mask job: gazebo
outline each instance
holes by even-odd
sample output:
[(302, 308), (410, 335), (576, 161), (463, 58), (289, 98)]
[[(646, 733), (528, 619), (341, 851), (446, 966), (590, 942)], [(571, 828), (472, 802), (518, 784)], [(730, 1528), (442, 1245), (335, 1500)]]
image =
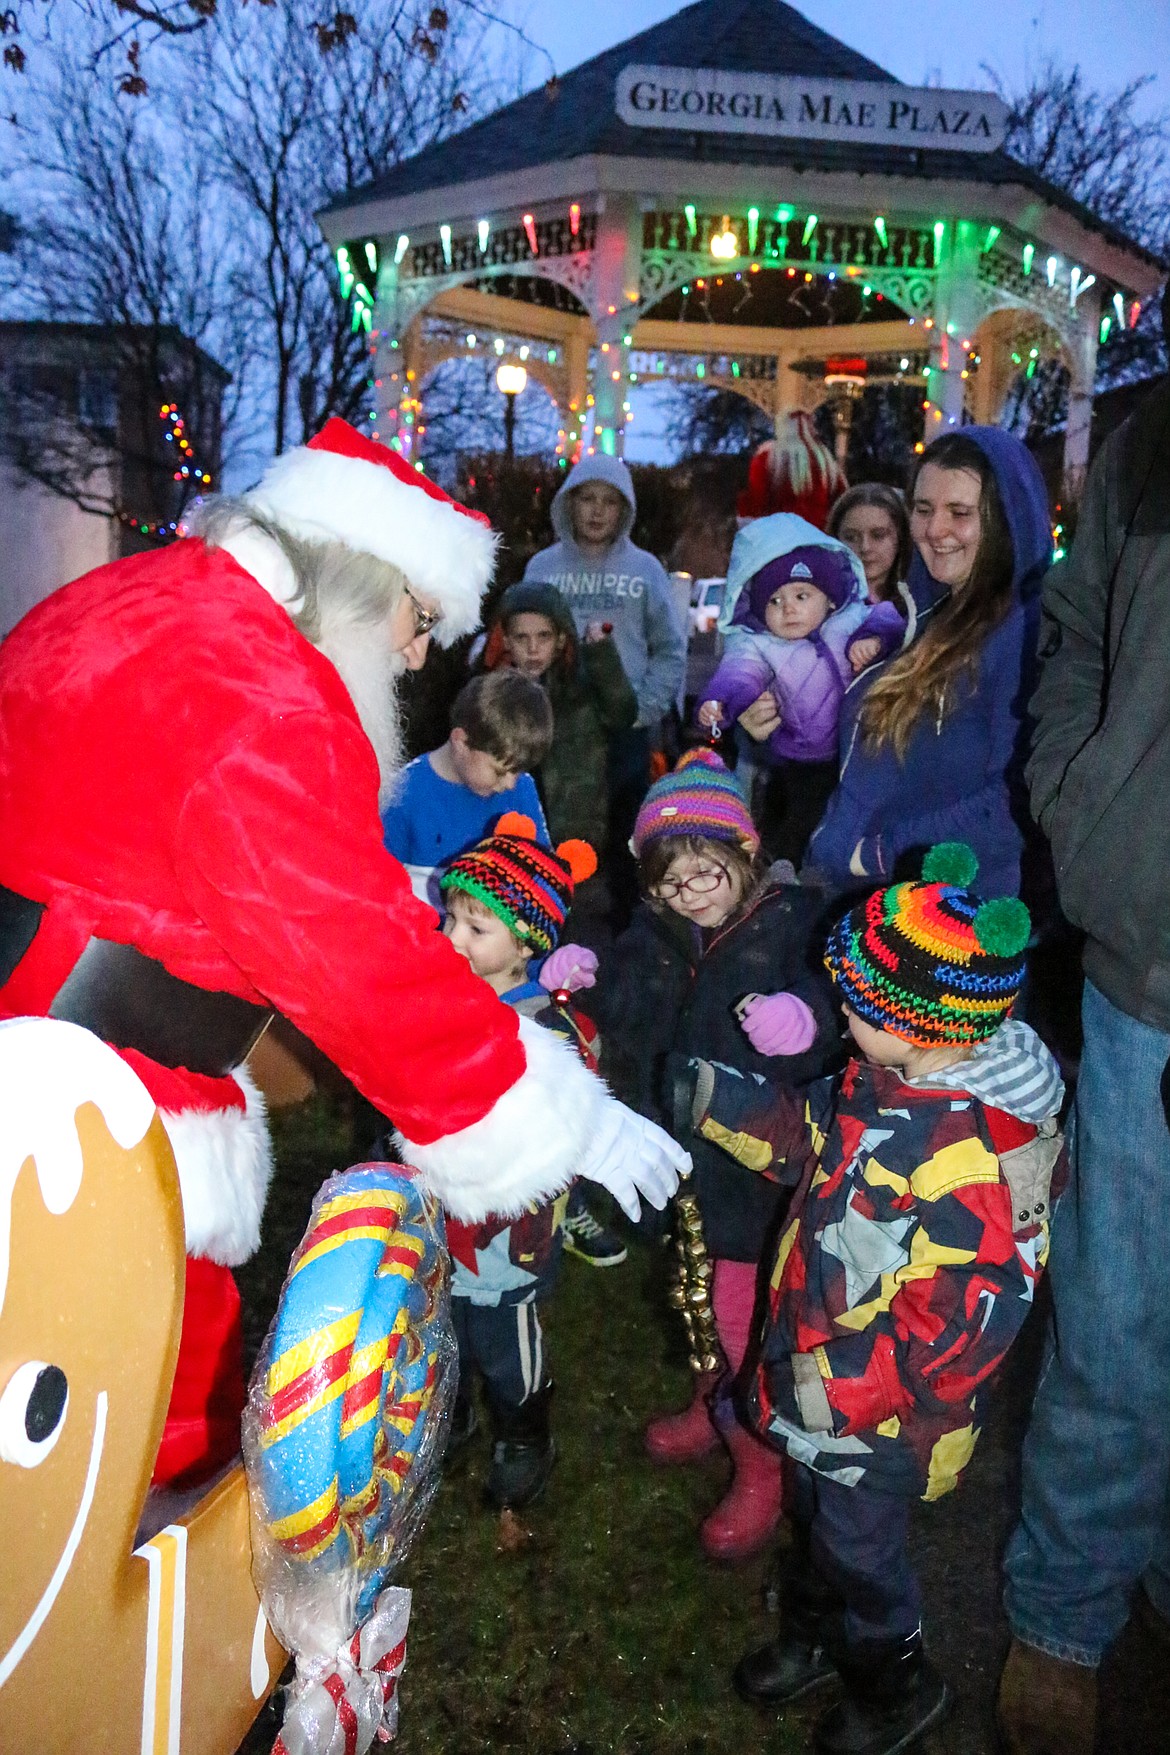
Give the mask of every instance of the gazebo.
[(358, 325), (371, 335), (370, 431), (416, 458), (426, 378), (445, 359), (488, 352), (524, 366), (560, 409), (559, 453), (566, 462), (589, 448), (620, 455), (637, 381), (680, 376), (740, 392), (775, 420), (830, 399), (845, 433), (851, 401), (871, 381), (921, 384), (924, 441), (966, 420), (995, 421), (1016, 374), (1058, 354), (1071, 377), (1063, 463), (1065, 496), (1076, 498), (1086, 468), (1097, 347), (1115, 325), (1132, 325), (1164, 273), (1155, 256), (1003, 152), (1006, 110), (990, 93), (909, 88), (778, 0), (702, 0), (341, 197), (319, 215)]

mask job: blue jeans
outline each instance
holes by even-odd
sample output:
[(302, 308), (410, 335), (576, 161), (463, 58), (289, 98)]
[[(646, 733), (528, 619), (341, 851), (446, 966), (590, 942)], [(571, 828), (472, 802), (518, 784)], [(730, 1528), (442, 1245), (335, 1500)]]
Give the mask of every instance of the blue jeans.
[(1127, 1016), (1086, 983), (1083, 1006), (1084, 1048), (1074, 1114), (1071, 1179), (1053, 1219), (1050, 1262), (1053, 1319), (1046, 1358), (1024, 1447), (1022, 1516), (1007, 1551), (1005, 1602), (1014, 1633), (1026, 1642), (1058, 1658), (1094, 1667), (1127, 1622), (1132, 1593), (1140, 1579), (1159, 1612), (1170, 1618), (1170, 1138), (1162, 1084), (1170, 1053), (1170, 1035)]

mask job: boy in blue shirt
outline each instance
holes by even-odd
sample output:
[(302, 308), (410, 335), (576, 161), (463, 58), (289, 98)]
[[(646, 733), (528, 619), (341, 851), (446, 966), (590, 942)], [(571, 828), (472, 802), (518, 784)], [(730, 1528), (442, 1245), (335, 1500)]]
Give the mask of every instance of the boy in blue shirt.
[(552, 743), (553, 719), (547, 695), (538, 683), (510, 669), (476, 677), (457, 696), (452, 712), (452, 730), (445, 744), (411, 762), (403, 772), (394, 798), (381, 815), (386, 848), (410, 871), (416, 887), (425, 899), (428, 873), (492, 833), (503, 809), (500, 794), (509, 793), (508, 806), (533, 820), (540, 843), (549, 845), (549, 836), (536, 786), (529, 769), (540, 765)]

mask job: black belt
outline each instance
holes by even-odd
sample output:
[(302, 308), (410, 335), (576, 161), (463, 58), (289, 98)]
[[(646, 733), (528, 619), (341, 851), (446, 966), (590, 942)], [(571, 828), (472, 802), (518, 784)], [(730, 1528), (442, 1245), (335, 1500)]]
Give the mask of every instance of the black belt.
[[(223, 992), (212, 992), (173, 976), (160, 962), (132, 946), (92, 937), (49, 1007), (47, 1015), (88, 1028), (116, 1048), (134, 1050), (163, 1065), (215, 1077), (224, 1076), (242, 1063), (273, 1015), (271, 1010)], [(7, 982), (33, 942), (45, 907), (0, 885), (0, 988)]]

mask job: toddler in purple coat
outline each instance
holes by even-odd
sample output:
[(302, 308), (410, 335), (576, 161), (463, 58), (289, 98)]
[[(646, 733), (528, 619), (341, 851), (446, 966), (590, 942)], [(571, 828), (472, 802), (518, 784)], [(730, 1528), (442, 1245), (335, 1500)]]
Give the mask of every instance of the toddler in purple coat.
[(862, 566), (850, 549), (792, 513), (753, 520), (736, 535), (720, 626), (725, 635), (725, 651), (698, 710), (698, 723), (709, 732), (726, 730), (761, 695), (771, 692), (780, 720), (766, 742), (764, 757), (777, 783), (769, 789), (780, 796), (768, 814), (776, 818), (770, 853), (797, 860), (837, 779), (838, 719), (846, 688), (854, 676), (901, 645), (906, 623), (892, 603), (868, 604)]

